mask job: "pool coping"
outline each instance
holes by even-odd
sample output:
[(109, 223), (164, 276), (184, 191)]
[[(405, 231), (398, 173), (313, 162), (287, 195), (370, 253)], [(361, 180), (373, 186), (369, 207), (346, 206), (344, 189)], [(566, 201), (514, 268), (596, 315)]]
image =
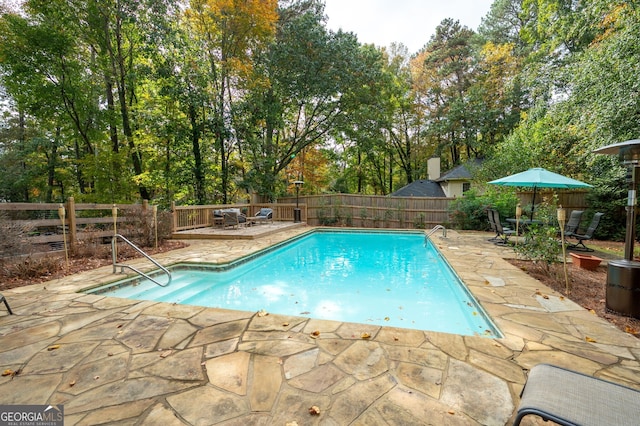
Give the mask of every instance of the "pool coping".
[[(133, 419), (142, 424), (195, 424), (202, 420), (209, 424), (280, 423), (297, 420), (299, 424), (445, 423), (450, 424), (508, 424), (511, 420), (529, 369), (539, 363), (551, 363), (640, 389), (640, 342), (563, 297), (502, 259), (510, 256), (509, 249), (487, 243), (488, 233), (448, 232), (447, 238), (432, 238), (440, 251), (505, 335), (498, 339), (299, 318), (159, 303), (139, 302), (75, 293), (78, 289), (113, 279), (111, 266), (31, 286), (2, 291), (16, 315), (0, 311), (0, 367), (23, 371), (17, 376), (0, 377), (0, 391), (5, 403), (40, 403), (65, 404), (66, 424), (91, 424), (99, 421)], [(170, 264), (185, 259), (223, 262), (284, 240), (307, 229), (301, 229), (253, 241), (201, 242), (157, 257)], [(322, 407), (320, 417), (308, 414), (310, 405)], [(117, 331), (102, 334), (110, 324), (119, 324)], [(124, 363), (118, 368), (100, 367), (117, 361)], [(68, 384), (74, 374), (79, 375), (75, 387)], [(69, 365), (59, 366), (55, 360), (64, 359)], [(89, 373), (104, 368), (101, 375)], [(133, 266), (145, 267), (135, 260)]]

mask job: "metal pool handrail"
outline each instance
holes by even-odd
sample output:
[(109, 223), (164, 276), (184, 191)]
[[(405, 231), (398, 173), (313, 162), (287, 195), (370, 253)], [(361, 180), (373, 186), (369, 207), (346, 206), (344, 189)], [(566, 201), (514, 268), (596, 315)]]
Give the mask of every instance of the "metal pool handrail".
[[(126, 238), (119, 234), (115, 234), (111, 242), (112, 248), (113, 273), (116, 273), (117, 267), (121, 268), (121, 273), (124, 273), (124, 267), (128, 268), (147, 279), (162, 287), (166, 287), (171, 283), (172, 277), (170, 272), (147, 254)], [(168, 281), (165, 285), (161, 283), (147, 274), (130, 265), (122, 264), (117, 263), (117, 238), (119, 238), (129, 245), (163, 271), (168, 277)]]
[(427, 237), (431, 236), (434, 232), (440, 229), (442, 229), (443, 233), (443, 238), (446, 238), (447, 234), (447, 232), (446, 228), (442, 225), (437, 225), (427, 233), (426, 234)]

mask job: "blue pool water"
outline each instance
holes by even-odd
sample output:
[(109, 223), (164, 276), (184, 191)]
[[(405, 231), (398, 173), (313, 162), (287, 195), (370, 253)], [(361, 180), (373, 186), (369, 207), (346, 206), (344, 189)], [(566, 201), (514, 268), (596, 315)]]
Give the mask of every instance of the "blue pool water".
[[(136, 285), (120, 285), (92, 290), (110, 296), (249, 311), (265, 311), (269, 313), (300, 316), (323, 319), (446, 332), (465, 335), (499, 336), (499, 332), (433, 245), (426, 241), (423, 233), (391, 232), (332, 232), (322, 231), (309, 234), (261, 255), (227, 268), (177, 267), (172, 270), (173, 280), (169, 286), (161, 287), (149, 281), (135, 281)], [(167, 277), (159, 276), (158, 280), (164, 282)]]

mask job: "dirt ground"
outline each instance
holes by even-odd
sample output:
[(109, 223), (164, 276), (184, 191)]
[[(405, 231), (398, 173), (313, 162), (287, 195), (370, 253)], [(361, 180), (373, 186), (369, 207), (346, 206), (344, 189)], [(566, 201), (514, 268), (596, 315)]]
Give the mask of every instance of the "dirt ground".
[[(626, 332), (640, 338), (640, 319), (631, 318), (606, 311), (605, 298), (607, 270), (606, 266), (599, 266), (596, 271), (590, 271), (571, 265), (567, 265), (571, 288), (570, 294), (566, 295), (564, 274), (562, 264), (553, 265), (549, 271), (544, 266), (536, 264), (530, 261), (511, 259), (510, 262), (549, 287), (566, 296), (575, 302), (599, 316), (606, 319), (617, 327)], [(63, 277), (63, 276), (104, 266), (111, 264), (111, 256), (69, 259), (69, 268), (65, 267), (64, 260), (60, 260), (57, 268), (48, 268), (47, 273), (26, 278), (14, 277), (8, 277), (0, 271), (0, 291), (8, 289), (42, 282)], [(612, 257), (598, 249), (608, 250), (614, 247), (622, 251), (623, 243), (596, 241), (591, 241), (589, 246), (597, 250), (593, 254), (600, 257)], [(147, 252), (152, 255), (159, 252), (163, 252), (183, 247), (184, 243), (173, 241), (167, 241), (157, 249), (151, 249)], [(120, 261), (137, 255), (134, 251), (128, 254), (120, 251)]]
[[(509, 259), (510, 262), (531, 276), (537, 279), (547, 286), (567, 297), (578, 304), (613, 324), (621, 330), (640, 338), (640, 319), (632, 318), (607, 311), (605, 302), (606, 294), (607, 269), (606, 265), (601, 265), (593, 272), (568, 263), (567, 268), (570, 288), (569, 295), (566, 291), (566, 283), (562, 264), (554, 264), (548, 271), (544, 266), (530, 261)], [(591, 240), (587, 246), (595, 250), (592, 255), (604, 258), (622, 258), (623, 256), (611, 256), (607, 251), (613, 248), (623, 251), (623, 243)]]

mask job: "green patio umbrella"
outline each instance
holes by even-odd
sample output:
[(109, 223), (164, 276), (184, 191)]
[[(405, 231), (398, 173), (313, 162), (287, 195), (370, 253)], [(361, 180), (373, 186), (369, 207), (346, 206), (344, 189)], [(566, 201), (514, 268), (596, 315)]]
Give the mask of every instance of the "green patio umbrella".
[(581, 188), (586, 188), (591, 187), (591, 185), (547, 170), (543, 168), (534, 168), (512, 175), (488, 182), (490, 184), (505, 186), (534, 188), (532, 206), (531, 219), (533, 219), (533, 211), (535, 207), (535, 200), (537, 188), (560, 188), (564, 189)]

